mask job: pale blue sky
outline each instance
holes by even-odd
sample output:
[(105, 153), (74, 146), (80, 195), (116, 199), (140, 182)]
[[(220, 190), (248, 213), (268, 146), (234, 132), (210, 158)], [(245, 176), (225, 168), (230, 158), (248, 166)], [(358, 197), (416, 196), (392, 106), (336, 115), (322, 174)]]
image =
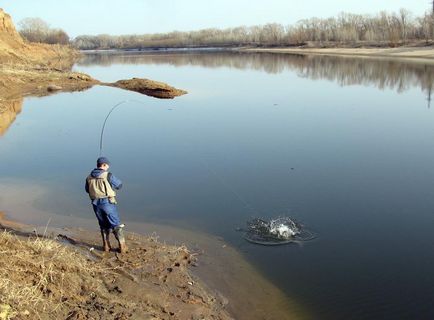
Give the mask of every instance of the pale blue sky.
[(0, 0), (0, 7), (13, 16), (15, 24), (25, 17), (39, 17), (48, 22), (50, 26), (64, 29), (72, 37), (83, 34), (132, 34), (166, 32), (177, 30), (183, 31), (194, 30), (210, 27), (223, 28), (244, 25), (254, 25), (272, 22), (281, 23), (285, 25), (292, 24), (303, 18), (333, 16), (343, 11), (355, 13), (373, 14), (382, 10), (391, 11), (397, 11), (401, 8), (405, 8), (411, 11), (416, 15), (420, 15), (430, 8), (430, 0), (270, 0), (167, 0), (163, 1), (153, 0), (85, 0), (62, 1), (54, 0), (18, 0), (4, 1)]

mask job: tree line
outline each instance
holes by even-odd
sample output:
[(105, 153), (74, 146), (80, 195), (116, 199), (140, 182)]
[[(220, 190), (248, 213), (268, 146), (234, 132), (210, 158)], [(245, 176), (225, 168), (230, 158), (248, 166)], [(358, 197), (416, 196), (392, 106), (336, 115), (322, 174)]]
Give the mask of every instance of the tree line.
[(61, 44), (65, 45), (70, 44), (70, 37), (64, 30), (56, 28), (51, 28), (48, 23), (43, 20), (39, 18), (25, 18), (18, 23), (19, 32), (23, 38), (31, 42), (45, 43), (52, 44)]
[(312, 42), (319, 46), (336, 45), (336, 44), (354, 46), (361, 44), (375, 46), (397, 46), (416, 41), (432, 42), (434, 35), (434, 13), (428, 12), (422, 16), (416, 17), (409, 11), (401, 8), (398, 12), (381, 12), (375, 15), (365, 15), (346, 13), (342, 13), (336, 17), (326, 18), (313, 18), (300, 20), (296, 24), (285, 26), (281, 24), (271, 23), (265, 25), (249, 26), (221, 29), (212, 28), (186, 32), (177, 31), (166, 33), (115, 36), (106, 34), (94, 35), (81, 35), (72, 40), (71, 44), (76, 48), (85, 50), (92, 49), (136, 49), (159, 48), (204, 47), (266, 46), (303, 46)]

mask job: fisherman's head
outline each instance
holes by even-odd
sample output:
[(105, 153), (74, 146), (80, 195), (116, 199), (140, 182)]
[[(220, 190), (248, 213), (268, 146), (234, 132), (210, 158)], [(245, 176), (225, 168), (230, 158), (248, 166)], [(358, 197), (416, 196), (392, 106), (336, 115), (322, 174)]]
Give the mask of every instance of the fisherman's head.
[(103, 169), (104, 170), (108, 170), (110, 165), (110, 161), (105, 157), (99, 157), (97, 160), (97, 168)]

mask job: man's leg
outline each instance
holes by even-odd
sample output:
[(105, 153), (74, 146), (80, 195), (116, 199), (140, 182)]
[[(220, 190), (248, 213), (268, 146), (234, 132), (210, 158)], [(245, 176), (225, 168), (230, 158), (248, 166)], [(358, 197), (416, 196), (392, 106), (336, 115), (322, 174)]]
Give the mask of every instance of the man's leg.
[(103, 248), (105, 252), (109, 252), (111, 250), (111, 246), (109, 238), (110, 234), (110, 229), (101, 229), (101, 233), (103, 241)]
[(93, 204), (93, 209), (97, 218), (100, 227), (103, 244), (103, 249), (105, 252), (109, 252), (111, 248), (109, 240), (110, 230), (110, 225), (108, 221), (107, 216), (103, 210), (97, 206)]
[(127, 251), (127, 247), (125, 242), (125, 238), (123, 230), (123, 226), (121, 226), (121, 222), (120, 221), (119, 216), (116, 205), (108, 203), (104, 205), (104, 209), (105, 213), (113, 231), (115, 237), (119, 243), (119, 249), (121, 253), (125, 253)]

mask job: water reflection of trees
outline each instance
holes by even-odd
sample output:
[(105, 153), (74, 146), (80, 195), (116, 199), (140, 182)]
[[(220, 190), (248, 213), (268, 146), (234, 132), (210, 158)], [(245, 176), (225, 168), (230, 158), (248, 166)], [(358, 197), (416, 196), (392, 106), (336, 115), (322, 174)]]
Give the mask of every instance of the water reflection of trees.
[(216, 52), (212, 53), (160, 53), (156, 54), (142, 53), (100, 54), (89, 54), (79, 62), (78, 66), (94, 65), (131, 64), (164, 64), (176, 66), (199, 66), (209, 68), (218, 68), (223, 67), (239, 69), (252, 69), (274, 74), (288, 70), (297, 72), (299, 76), (311, 79), (325, 79), (336, 82), (343, 86), (359, 84), (366, 85), (373, 85), (381, 89), (389, 88), (401, 92), (412, 87), (419, 87), (428, 94), (432, 91), (434, 76), (434, 66), (422, 63), (417, 63), (406, 61), (366, 58), (342, 57), (279, 54), (271, 53), (249, 53)]

